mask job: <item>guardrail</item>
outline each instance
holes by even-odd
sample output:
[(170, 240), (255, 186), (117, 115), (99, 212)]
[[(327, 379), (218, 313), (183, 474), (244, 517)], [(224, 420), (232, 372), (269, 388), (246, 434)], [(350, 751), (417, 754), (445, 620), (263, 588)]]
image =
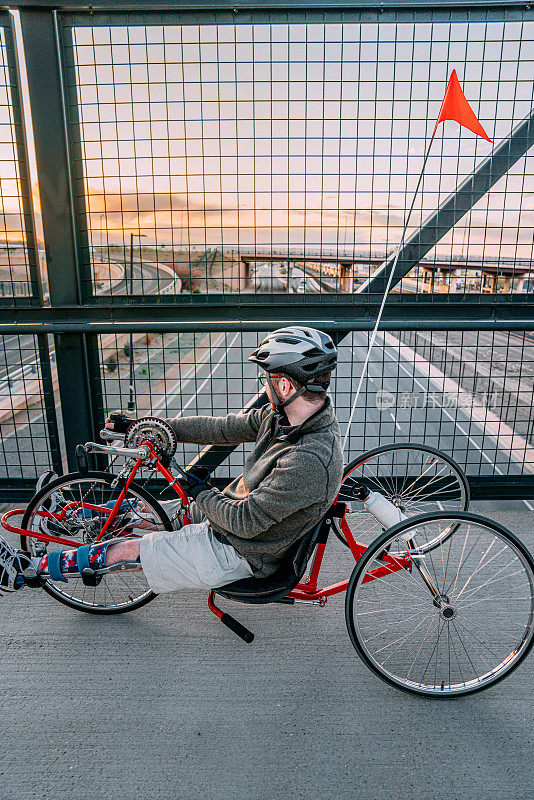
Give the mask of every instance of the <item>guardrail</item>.
[[(136, 10), (113, 1), (88, 10), (83, 4), (21, 5), (20, 16), (35, 152), (48, 270), (49, 303), (41, 305), (38, 278), (0, 285), (0, 329), (6, 350), (19, 348), (21, 364), (8, 352), (0, 399), (12, 417), (3, 439), (4, 473), (21, 487), (50, 460), (74, 467), (74, 445), (97, 437), (103, 408), (128, 396), (123, 356), (132, 331), (134, 348), (146, 350), (137, 379), (154, 408), (168, 395), (182, 399), (186, 412), (215, 413), (240, 409), (256, 389), (245, 356), (262, 331), (296, 321), (326, 328), (341, 341), (345, 359), (335, 399), (341, 418), (358, 376), (362, 353), (382, 302), (381, 278), (392, 257), (405, 214), (407, 188), (418, 170), (428, 132), (425, 120), (440, 106), (433, 93), (454, 45), (461, 79), (467, 81), (474, 65), (483, 78), (475, 110), (491, 118), (493, 153), (447, 127), (438, 153), (430, 157), (419, 219), (399, 258), (396, 290), (385, 306), (381, 328), (400, 340), (402, 330), (428, 332), (436, 362), (426, 369), (433, 380), (454, 378), (457, 362), (485, 361), (489, 388), (504, 384), (502, 421), (510, 428), (508, 455), (518, 453), (517, 429), (533, 431), (534, 411), (523, 402), (530, 343), (516, 341), (510, 332), (534, 329), (534, 296), (514, 293), (514, 280), (530, 268), (528, 205), (523, 198), (533, 190), (531, 162), (526, 157), (532, 142), (530, 74), (507, 75), (510, 63), (532, 48), (533, 7), (516, 2), (469, 4), (438, 2), (425, 9), (418, 2), (309, 5), (249, 4), (245, 11), (228, 3)], [(400, 359), (385, 337), (354, 435), (385, 441), (400, 436), (444, 436), (452, 425), (450, 448), (461, 437), (474, 479), (491, 476), (517, 491), (532, 492), (528, 459), (508, 458), (494, 421), (464, 420), (461, 409), (444, 408), (437, 433), (431, 417), (403, 420), (404, 409), (379, 409), (371, 404), (381, 380), (399, 398), (405, 381), (421, 382), (421, 340), (412, 359)], [(157, 263), (166, 285), (150, 293), (95, 292), (90, 261), (105, 242), (128, 255), (131, 234), (176, 249), (187, 270), (201, 275), (186, 290), (170, 265)], [(36, 266), (17, 73), (10, 15), (0, 12), (5, 38), (6, 111), (23, 203), (3, 230), (17, 229), (18, 248), (30, 265)], [(343, 291), (332, 291), (319, 272), (301, 293), (258, 292), (246, 284), (238, 259), (247, 254), (254, 259), (321, 259), (344, 263)], [(470, 269), (491, 261), (490, 244), (500, 255), (492, 269), (509, 277), (508, 293), (421, 293), (423, 281), (406, 277), (415, 266)], [(369, 252), (369, 272), (378, 268), (362, 292), (354, 292), (352, 265), (363, 258)], [(214, 462), (238, 472), (243, 453), (211, 452)], [(431, 62), (434, 69), (428, 97), (420, 99), (421, 75)], [(31, 390), (36, 412), (19, 414), (18, 398)], [(492, 342), (474, 354), (465, 343), (469, 334)], [(104, 367), (104, 352), (123, 352), (114, 372)], [(452, 329), (463, 333), (459, 347), (439, 340)], [(61, 412), (65, 444), (60, 447), (55, 431), (57, 407)], [(119, 131), (120, 149), (109, 146), (110, 130)], [(510, 391), (514, 370), (520, 370), (522, 385)], [(109, 77), (123, 87), (112, 96)], [(485, 92), (496, 91), (489, 113)], [(422, 41), (417, 25), (432, 33)], [(406, 80), (405, 63), (416, 65)], [(55, 336), (51, 355), (47, 334)], [(117, 40), (127, 34), (131, 47)]]

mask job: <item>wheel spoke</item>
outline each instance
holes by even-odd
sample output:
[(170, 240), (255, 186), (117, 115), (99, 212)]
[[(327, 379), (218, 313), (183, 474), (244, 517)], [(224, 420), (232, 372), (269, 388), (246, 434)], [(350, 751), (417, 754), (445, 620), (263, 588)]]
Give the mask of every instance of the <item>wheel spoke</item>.
[[(67, 480), (42, 498), (37, 506), (28, 508), (29, 518), (28, 529), (38, 533), (41, 522), (40, 510), (46, 510), (45, 502), (53, 495), (59, 506), (58, 511), (72, 503), (72, 508), (67, 511), (67, 518), (63, 520), (51, 520), (65, 538), (75, 535), (78, 540), (89, 544), (95, 541), (108, 515), (88, 508), (92, 506), (109, 511), (118, 500), (121, 489), (110, 485), (114, 477), (98, 478), (88, 476)], [(104, 574), (96, 587), (89, 587), (78, 577), (72, 576), (67, 583), (47, 581), (47, 590), (69, 605), (85, 610), (100, 609), (107, 611), (115, 609), (122, 611), (143, 604), (152, 594), (141, 569), (128, 571), (127, 575), (119, 570)], [(150, 519), (162, 529), (166, 529), (162, 518), (147, 494), (140, 495), (135, 488), (130, 487), (121, 503), (121, 508), (110, 528), (104, 535), (102, 541), (126, 534), (133, 520)], [(37, 539), (31, 538), (31, 546), (34, 552), (43, 546)], [(142, 503), (146, 511), (143, 517), (137, 512)], [(44, 549), (58, 548), (58, 545), (49, 545)]]
[[(366, 551), (349, 584), (347, 600), (347, 622), (352, 639), (363, 658), (389, 682), (407, 691), (429, 695), (452, 696), (469, 693), (486, 687), (505, 676), (527, 653), (534, 642), (534, 562), (501, 525), (482, 518), (444, 512), (441, 518), (437, 513), (405, 522), (396, 537), (383, 536)], [(400, 536), (407, 539), (416, 535), (422, 547), (430, 540), (439, 543), (424, 554), (422, 561), (440, 593), (432, 598), (417, 571), (389, 569), (390, 573), (363, 584), (364, 576), (377, 565), (384, 566), (376, 556), (401, 545)]]
[[(443, 510), (445, 506), (452, 511), (465, 509), (468, 498), (468, 491), (465, 477), (457, 465), (445, 456), (426, 447), (400, 443), (396, 445), (386, 446), (362, 455), (360, 462), (353, 464), (344, 479), (339, 494), (340, 500), (354, 500), (354, 486), (360, 483), (394, 501), (396, 505), (401, 505), (404, 514), (409, 517), (432, 510)], [(367, 545), (381, 528), (371, 513), (363, 509), (352, 509), (352, 515), (347, 515), (347, 521), (355, 538)], [(426, 551), (440, 544), (437, 540), (427, 542), (422, 545)], [(336, 536), (347, 545), (343, 532), (336, 529)]]

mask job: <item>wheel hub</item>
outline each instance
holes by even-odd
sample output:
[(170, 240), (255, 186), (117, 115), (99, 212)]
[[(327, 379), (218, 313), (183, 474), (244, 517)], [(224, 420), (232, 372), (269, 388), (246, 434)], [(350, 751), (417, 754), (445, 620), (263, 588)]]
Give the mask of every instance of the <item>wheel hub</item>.
[(403, 500), (401, 496), (397, 494), (393, 494), (395, 495), (390, 496), (390, 500), (401, 512), (405, 512), (405, 507), (403, 504)]
[(443, 605), (440, 610), (440, 615), (442, 619), (448, 622), (452, 621), (456, 617), (457, 613), (456, 609), (452, 606), (448, 605)]
[(456, 608), (451, 605), (450, 601), (448, 596), (444, 594), (438, 595), (433, 599), (433, 605), (439, 609), (441, 618), (446, 621), (449, 622), (456, 617), (457, 613)]

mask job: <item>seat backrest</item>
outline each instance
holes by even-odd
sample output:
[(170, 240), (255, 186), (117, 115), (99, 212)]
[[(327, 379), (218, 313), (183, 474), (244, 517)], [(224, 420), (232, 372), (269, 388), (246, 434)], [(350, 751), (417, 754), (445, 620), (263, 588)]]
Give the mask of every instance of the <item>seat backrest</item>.
[(312, 555), (321, 531), (325, 519), (321, 519), (319, 523), (310, 531), (306, 534), (298, 541), (292, 558), (293, 570), (296, 578), (301, 579), (304, 574), (307, 565)]
[(296, 586), (304, 574), (308, 563), (319, 540), (325, 524), (329, 525), (329, 518), (335, 516), (330, 508), (323, 518), (310, 530), (299, 539), (288, 552), (285, 560), (276, 573), (266, 578), (251, 577), (218, 587), (215, 591), (222, 596), (248, 603), (267, 603), (282, 598)]

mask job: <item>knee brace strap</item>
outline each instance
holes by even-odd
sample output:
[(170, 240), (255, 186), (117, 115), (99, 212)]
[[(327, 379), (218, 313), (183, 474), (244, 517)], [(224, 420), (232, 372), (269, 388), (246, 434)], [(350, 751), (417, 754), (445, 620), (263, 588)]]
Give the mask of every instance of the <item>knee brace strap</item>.
[(89, 552), (91, 545), (86, 544), (79, 547), (76, 552), (76, 562), (78, 571), (81, 575), (84, 569), (92, 569), (89, 559)]
[(47, 568), (50, 579), (54, 581), (67, 582), (67, 578), (61, 573), (60, 564), (62, 555), (62, 551), (57, 550), (53, 550), (48, 553), (47, 562)]

